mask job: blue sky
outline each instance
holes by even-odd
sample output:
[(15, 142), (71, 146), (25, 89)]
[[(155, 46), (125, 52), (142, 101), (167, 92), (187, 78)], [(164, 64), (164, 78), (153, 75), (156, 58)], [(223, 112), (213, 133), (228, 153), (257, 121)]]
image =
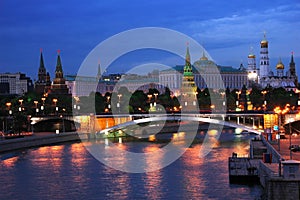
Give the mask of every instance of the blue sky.
[[(62, 62), (65, 74), (75, 74), (83, 61), (90, 51), (102, 41), (120, 32), (139, 27), (162, 27), (172, 29), (183, 33), (191, 37), (203, 45), (217, 64), (238, 67), (242, 60), (245, 66), (251, 45), (258, 60), (259, 55), (259, 43), (263, 36), (263, 31), (266, 31), (269, 42), (269, 50), (272, 69), (276, 64), (280, 56), (287, 68), (291, 51), (295, 52), (296, 67), (300, 65), (300, 4), (299, 0), (245, 1), (235, 0), (229, 1), (193, 0), (182, 1), (166, 0), (162, 1), (134, 0), (130, 1), (126, 0), (95, 1), (89, 0), (84, 1), (74, 0), (70, 1), (48, 0), (0, 0), (0, 72), (25, 72), (35, 80), (39, 63), (39, 50), (43, 48), (45, 63), (47, 69), (53, 77), (56, 61), (56, 50), (61, 49)], [(123, 72), (138, 62), (160, 62), (171, 65), (182, 64), (180, 60), (173, 59), (167, 54), (158, 55), (154, 53), (150, 55), (144, 52), (131, 55), (118, 61), (110, 68), (111, 72)], [(201, 55), (192, 55), (192, 61), (197, 60)]]

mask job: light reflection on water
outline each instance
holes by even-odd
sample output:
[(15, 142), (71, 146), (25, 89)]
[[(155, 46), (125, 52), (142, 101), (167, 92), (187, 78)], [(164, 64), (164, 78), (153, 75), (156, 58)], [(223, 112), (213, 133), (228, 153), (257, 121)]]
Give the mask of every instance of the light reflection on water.
[[(188, 148), (184, 155), (179, 159), (170, 165), (160, 170), (152, 172), (139, 174), (132, 174), (118, 171), (105, 166), (92, 157), (81, 143), (68, 144), (30, 149), (1, 161), (0, 180), (0, 191), (7, 191), (0, 193), (0, 199), (253, 199), (260, 196), (261, 190), (260, 186), (230, 185), (228, 179), (228, 165), (227, 161), (232, 152), (236, 152), (242, 155), (248, 154), (248, 142), (237, 142), (218, 142), (211, 152), (204, 158), (199, 158), (200, 144), (195, 144)], [(146, 152), (153, 152), (160, 148), (162, 144), (149, 143), (145, 142), (124, 142), (121, 144), (115, 144), (114, 149), (115, 147), (132, 151)], [(154, 154), (156, 157), (146, 157), (145, 161), (147, 165), (159, 165), (163, 159), (164, 154)], [(115, 158), (122, 165), (127, 165), (128, 161), (118, 154)]]

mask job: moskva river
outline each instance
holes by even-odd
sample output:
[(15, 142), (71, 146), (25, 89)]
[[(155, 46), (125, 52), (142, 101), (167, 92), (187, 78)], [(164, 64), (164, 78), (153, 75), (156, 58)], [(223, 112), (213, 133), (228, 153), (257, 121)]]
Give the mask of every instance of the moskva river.
[[(70, 143), (25, 150), (1, 155), (0, 174), (0, 199), (6, 200), (11, 199), (44, 199), (74, 199), (165, 199), (260, 199), (262, 192), (262, 188), (257, 185), (246, 185), (230, 184), (228, 177), (228, 158), (233, 152), (237, 152), (240, 156), (248, 154), (250, 136), (245, 136), (237, 135), (229, 140), (219, 141), (215, 141), (212, 151), (208, 155), (203, 158), (198, 157), (201, 144), (192, 144), (181, 157), (166, 167), (152, 172), (142, 173), (129, 173), (120, 171), (106, 166), (93, 157), (85, 147), (90, 142), (80, 143)], [(157, 150), (165, 145), (161, 143), (129, 141), (124, 142), (118, 143), (115, 148), (120, 148), (135, 152), (147, 152)], [(150, 162), (160, 162), (161, 158), (157, 157)], [(121, 163), (124, 158), (117, 158)]]

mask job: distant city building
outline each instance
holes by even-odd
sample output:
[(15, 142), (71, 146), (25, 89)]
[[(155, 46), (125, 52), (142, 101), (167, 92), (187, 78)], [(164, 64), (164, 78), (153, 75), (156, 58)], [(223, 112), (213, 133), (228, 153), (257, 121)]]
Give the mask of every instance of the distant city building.
[(35, 92), (39, 94), (43, 94), (49, 92), (51, 86), (51, 82), (49, 73), (46, 70), (44, 63), (43, 55), (41, 49), (40, 56), (40, 65), (38, 71), (38, 78), (36, 82), (35, 83), (34, 88)]
[[(289, 65), (289, 69), (285, 74), (284, 71), (285, 67), (280, 58), (276, 66), (276, 75), (272, 70), (271, 72), (270, 66), (268, 50), (268, 42), (266, 38), (266, 35), (264, 33), (264, 38), (260, 43), (260, 67), (259, 71), (255, 66), (256, 66), (255, 55), (251, 53), (251, 54), (248, 55), (248, 65), (247, 69), (249, 81), (254, 81), (254, 82), (258, 81), (259, 85), (263, 88), (271, 86), (272, 87), (277, 88), (282, 87), (286, 89), (287, 90), (295, 90), (298, 86), (298, 78), (296, 74), (296, 69), (293, 54), (291, 56), (291, 60)], [(260, 75), (256, 79), (256, 73)]]
[(149, 89), (156, 89), (160, 91), (160, 93), (163, 89), (159, 84), (158, 74), (155, 76), (153, 76), (153, 74), (144, 75), (132, 74), (125, 74), (127, 75), (122, 75), (122, 77), (115, 85), (115, 91), (118, 91), (121, 87), (125, 87), (127, 88), (129, 92), (133, 92), (137, 90), (141, 90), (146, 93), (147, 91), (148, 93)]
[(66, 75), (65, 78), (66, 81), (65, 82), (70, 91), (73, 97), (74, 96), (79, 96), (77, 97), (84, 96), (89, 96), (91, 92), (96, 92), (97, 88), (97, 83), (98, 81), (96, 77), (81, 76), (71, 75)]
[(111, 74), (103, 76), (101, 76), (101, 73), (100, 66), (98, 66), (98, 71), (97, 76), (94, 77), (90, 76), (65, 75), (65, 82), (66, 84), (73, 96), (79, 96), (77, 97), (84, 96), (89, 96), (91, 92), (98, 92), (104, 95), (107, 92), (113, 92), (117, 82), (121, 79), (122, 75), (123, 74)]
[(0, 94), (3, 95), (14, 95), (14, 94), (18, 95), (22, 95), (33, 90), (33, 83), (31, 79), (24, 74), (19, 72), (20, 73), (8, 73), (0, 74)]
[(69, 90), (65, 82), (64, 76), (63, 73), (62, 65), (60, 55), (60, 51), (58, 51), (57, 59), (57, 63), (55, 73), (55, 77), (51, 85), (51, 94), (54, 94), (65, 95), (69, 94)]

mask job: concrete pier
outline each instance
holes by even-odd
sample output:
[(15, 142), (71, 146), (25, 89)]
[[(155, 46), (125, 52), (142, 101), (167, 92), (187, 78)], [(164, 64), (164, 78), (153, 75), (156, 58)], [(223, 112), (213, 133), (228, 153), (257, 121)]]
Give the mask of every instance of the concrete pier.
[[(250, 142), (250, 158), (238, 158), (233, 155), (229, 160), (229, 177), (231, 181), (232, 177), (235, 181), (239, 182), (242, 180), (247, 180), (247, 177), (253, 176), (258, 178), (259, 182), (264, 189), (266, 199), (275, 200), (279, 200), (300, 199), (300, 161), (294, 160), (286, 160), (282, 159), (287, 155), (282, 155), (261, 135)], [(253, 174), (250, 173), (248, 169), (254, 167), (255, 170)], [(246, 183), (251, 183), (252, 179), (248, 179), (250, 180)]]

